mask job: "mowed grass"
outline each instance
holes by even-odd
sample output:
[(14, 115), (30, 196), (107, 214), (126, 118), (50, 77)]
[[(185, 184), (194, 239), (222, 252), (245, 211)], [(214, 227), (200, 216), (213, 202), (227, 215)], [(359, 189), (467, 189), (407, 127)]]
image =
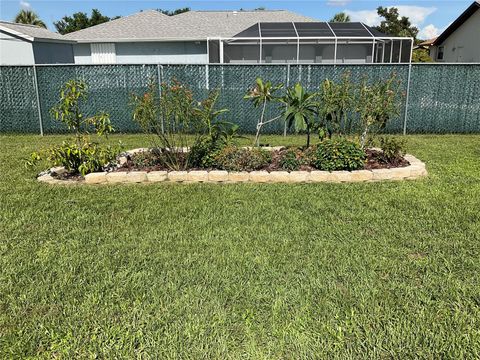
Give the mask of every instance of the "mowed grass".
[[(480, 136), (408, 136), (409, 152), (426, 162), (430, 177), (419, 181), (358, 184), (266, 184), (262, 185), (168, 184), (99, 186), (53, 186), (36, 182), (33, 172), (25, 169), (21, 160), (38, 147), (61, 142), (62, 136), (0, 136), (0, 358), (157, 358), (226, 359), (315, 358), (336, 359), (480, 358)], [(149, 145), (145, 137), (137, 135), (112, 136), (111, 141), (121, 140), (130, 148)], [(303, 143), (303, 137), (271, 137), (261, 139), (272, 144)]]

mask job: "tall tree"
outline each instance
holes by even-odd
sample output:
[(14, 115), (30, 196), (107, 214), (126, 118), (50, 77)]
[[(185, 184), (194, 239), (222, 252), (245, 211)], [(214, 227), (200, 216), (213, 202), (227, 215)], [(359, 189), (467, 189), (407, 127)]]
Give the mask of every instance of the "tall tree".
[(330, 22), (350, 22), (350, 16), (348, 15), (344, 12), (340, 12), (340, 13), (335, 14), (333, 18), (331, 20), (330, 18)]
[(171, 16), (177, 15), (182, 13), (187, 12), (191, 10), (189, 7), (184, 7), (186, 8), (180, 8), (172, 11), (168, 10), (158, 9), (156, 10), (166, 15)]
[(28, 10), (21, 10), (16, 16), (14, 20), (15, 23), (34, 25), (46, 28), (46, 26), (44, 22), (39, 18), (37, 14), (32, 11)]
[(111, 18), (107, 16), (102, 15), (98, 9), (93, 9), (90, 18), (86, 13), (80, 12), (75, 13), (71, 16), (65, 16), (60, 20), (54, 23), (54, 25), (60, 34), (65, 34), (69, 33), (83, 29), (119, 18), (118, 16)]
[(388, 34), (392, 36), (411, 37), (416, 39), (419, 31), (419, 29), (412, 25), (408, 17), (400, 16), (397, 8), (393, 7), (390, 8), (378, 7), (377, 12), (380, 17), (384, 18), (376, 29), (383, 33)]

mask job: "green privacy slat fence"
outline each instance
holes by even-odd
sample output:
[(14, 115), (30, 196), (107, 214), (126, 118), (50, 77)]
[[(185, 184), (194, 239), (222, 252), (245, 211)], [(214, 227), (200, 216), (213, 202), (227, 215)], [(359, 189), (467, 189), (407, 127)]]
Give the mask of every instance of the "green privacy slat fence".
[[(260, 111), (243, 99), (246, 90), (252, 87), (257, 76), (275, 83), (292, 84), (300, 82), (310, 91), (318, 90), (324, 79), (340, 80), (345, 71), (350, 72), (352, 81), (358, 82), (366, 76), (371, 81), (388, 78), (394, 71), (401, 82), (402, 91), (410, 95), (403, 97), (402, 114), (388, 124), (386, 131), (392, 133), (402, 133), (406, 125), (406, 133), (467, 133), (480, 132), (480, 64), (431, 65), (419, 64), (412, 65), (409, 85), (409, 64), (367, 65), (166, 65), (147, 64), (143, 65), (69, 65), (27, 66), (0, 66), (0, 132), (40, 133), (42, 127), (44, 133), (61, 133), (67, 130), (52, 118), (48, 110), (57, 102), (59, 90), (66, 81), (73, 79), (83, 79), (89, 84), (89, 99), (82, 110), (88, 115), (102, 110), (110, 113), (114, 126), (118, 132), (136, 132), (140, 130), (132, 120), (130, 101), (132, 93), (143, 93), (150, 82), (169, 82), (174, 78), (190, 87), (198, 100), (205, 98), (210, 90), (219, 89), (221, 93), (218, 106), (230, 109), (229, 120), (239, 124), (244, 133), (253, 133)], [(284, 122), (278, 121), (265, 126), (265, 132), (281, 134), (285, 131)], [(277, 106), (269, 109), (267, 116), (274, 117), (281, 111)]]

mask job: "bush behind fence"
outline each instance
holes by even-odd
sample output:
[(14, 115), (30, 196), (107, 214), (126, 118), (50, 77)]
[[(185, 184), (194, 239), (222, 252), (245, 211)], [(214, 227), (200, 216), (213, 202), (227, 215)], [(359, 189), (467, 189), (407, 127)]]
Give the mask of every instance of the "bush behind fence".
[[(480, 132), (480, 64), (441, 65), (437, 64), (412, 64), (408, 87), (409, 64), (386, 65), (188, 65), (66, 65), (44, 66), (0, 66), (0, 133), (16, 132), (25, 133), (61, 133), (67, 130), (51, 118), (49, 111), (59, 98), (59, 90), (66, 81), (77, 78), (85, 80), (89, 87), (89, 96), (84, 111), (92, 114), (102, 110), (110, 113), (113, 124), (118, 132), (137, 132), (140, 128), (132, 121), (131, 93), (144, 93), (149, 82), (169, 82), (173, 77), (190, 87), (198, 100), (205, 98), (210, 90), (220, 89), (221, 94), (218, 106), (230, 109), (229, 120), (240, 125), (242, 132), (254, 133), (259, 111), (242, 98), (247, 89), (252, 87), (256, 77), (291, 86), (299, 81), (310, 91), (318, 90), (324, 79), (340, 80), (344, 71), (350, 71), (352, 80), (357, 83), (366, 75), (370, 81), (385, 79), (394, 71), (400, 80), (403, 91), (410, 94), (404, 97), (400, 116), (389, 123), (386, 131), (390, 133), (402, 133), (405, 125), (406, 133), (471, 133)], [(283, 122), (279, 121), (265, 126), (265, 133), (281, 134), (285, 131)], [(269, 110), (272, 117), (279, 113), (278, 107)]]

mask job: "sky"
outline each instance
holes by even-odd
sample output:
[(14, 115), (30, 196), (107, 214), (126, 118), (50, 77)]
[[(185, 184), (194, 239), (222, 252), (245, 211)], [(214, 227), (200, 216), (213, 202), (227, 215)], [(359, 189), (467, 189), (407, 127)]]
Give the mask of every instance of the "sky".
[(375, 9), (379, 6), (389, 7), (394, 6), (398, 8), (401, 15), (408, 16), (413, 24), (420, 29), (419, 38), (424, 39), (429, 39), (437, 36), (450, 24), (471, 4), (474, 0), (418, 0), (414, 1), (406, 0), (387, 1), (367, 0), (292, 0), (262, 1), (204, 1), (196, 0), (184, 1), (172, 0), (168, 1), (116, 0), (100, 0), (96, 1), (80, 0), (0, 0), (0, 20), (12, 21), (19, 9), (27, 9), (35, 11), (47, 25), (49, 29), (55, 31), (53, 23), (66, 15), (70, 15), (76, 12), (83, 12), (90, 13), (93, 8), (99, 9), (101, 13), (110, 17), (128, 15), (143, 10), (158, 8), (172, 10), (178, 8), (189, 7), (193, 10), (227, 10), (252, 9), (263, 7), (267, 9), (285, 9), (315, 18), (321, 21), (327, 21), (336, 13), (343, 11), (350, 15), (352, 21), (360, 21), (370, 25), (377, 25), (380, 21)]

